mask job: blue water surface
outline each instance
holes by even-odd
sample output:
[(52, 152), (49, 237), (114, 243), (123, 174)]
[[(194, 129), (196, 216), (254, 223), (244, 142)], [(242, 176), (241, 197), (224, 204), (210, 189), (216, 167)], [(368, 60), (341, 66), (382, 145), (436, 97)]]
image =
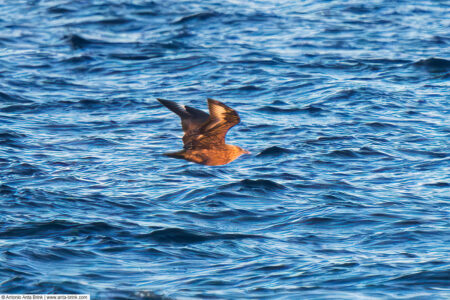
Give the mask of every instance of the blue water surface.
[[(392, 0), (222, 1), (24, 0), (0, 3), (0, 293), (87, 293), (94, 299), (450, 299), (450, 2), (441, 0), (398, 1)], [(206, 97), (216, 98), (239, 111), (242, 122), (228, 133), (227, 140), (253, 152), (225, 166), (209, 167), (169, 158), (161, 154), (182, 149), (181, 128), (178, 117), (157, 102), (156, 96), (206, 110)]]

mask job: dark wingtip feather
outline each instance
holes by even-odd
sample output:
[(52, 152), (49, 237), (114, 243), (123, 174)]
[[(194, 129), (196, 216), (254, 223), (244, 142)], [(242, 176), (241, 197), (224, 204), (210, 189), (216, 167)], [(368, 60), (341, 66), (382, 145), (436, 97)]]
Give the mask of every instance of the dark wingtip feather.
[(174, 102), (169, 100), (167, 100), (160, 98), (156, 98), (160, 103), (167, 107), (170, 106), (172, 105), (170, 104), (174, 104)]
[(184, 117), (188, 115), (184, 107), (178, 104), (173, 101), (157, 98), (158, 101), (173, 112), (180, 116), (180, 117)]
[(171, 104), (170, 105), (171, 101), (160, 98), (156, 98), (160, 103), (167, 107), (169, 107)]
[(235, 112), (235, 110), (221, 102), (213, 99), (211, 98), (207, 98), (208, 104), (208, 106), (214, 105), (223, 107), (224, 108), (228, 111), (231, 112)]
[(217, 105), (226, 106), (226, 105), (219, 101), (215, 100), (211, 98), (207, 98), (208, 103), (211, 103)]

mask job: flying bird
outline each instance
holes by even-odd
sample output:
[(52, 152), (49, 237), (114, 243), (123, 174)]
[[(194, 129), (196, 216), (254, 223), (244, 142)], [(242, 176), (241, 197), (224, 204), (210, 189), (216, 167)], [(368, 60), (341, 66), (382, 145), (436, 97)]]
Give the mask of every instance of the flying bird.
[(209, 114), (201, 110), (193, 108), (189, 106), (180, 105), (172, 101), (157, 98), (158, 101), (180, 117), (184, 134), (183, 139), (184, 149), (177, 152), (165, 153), (164, 155), (174, 158), (187, 160), (195, 163), (212, 166), (224, 165), (233, 161), (243, 154), (248, 154), (249, 152), (235, 145), (229, 145), (225, 143), (225, 137), (229, 129), (239, 123), (240, 119), (237, 112), (219, 101), (208, 98), (208, 102)]

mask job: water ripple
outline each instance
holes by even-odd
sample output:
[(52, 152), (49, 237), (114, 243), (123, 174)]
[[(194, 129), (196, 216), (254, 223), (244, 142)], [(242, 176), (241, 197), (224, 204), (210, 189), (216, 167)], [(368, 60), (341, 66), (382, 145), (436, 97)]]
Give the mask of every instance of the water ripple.
[[(449, 234), (450, 139), (448, 85), (449, 73), (447, 3), (421, 0), (412, 4), (389, 1), (245, 1), (55, 1), (5, 2), (0, 23), (0, 212), (0, 292), (17, 294), (50, 293), (90, 294), (92, 299), (279, 299), (448, 298)], [(217, 98), (238, 111), (242, 122), (230, 130), (226, 141), (253, 152), (225, 166), (207, 167), (165, 157), (161, 154), (182, 149), (180, 120), (156, 101), (156, 97), (169, 99), (206, 111), (206, 97)]]

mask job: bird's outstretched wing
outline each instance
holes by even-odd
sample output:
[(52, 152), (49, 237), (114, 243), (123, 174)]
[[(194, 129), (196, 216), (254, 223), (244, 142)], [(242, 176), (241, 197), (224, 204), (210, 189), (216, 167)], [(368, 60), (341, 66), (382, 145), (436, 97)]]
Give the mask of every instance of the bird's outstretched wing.
[(187, 134), (182, 138), (186, 149), (205, 149), (214, 148), (225, 144), (225, 137), (229, 129), (241, 121), (237, 112), (219, 101), (208, 98), (209, 118), (196, 130), (190, 135)]
[(157, 98), (158, 101), (180, 117), (183, 130), (186, 135), (190, 135), (195, 133), (209, 118), (209, 114), (201, 110), (197, 109), (191, 107), (178, 104), (176, 102)]

